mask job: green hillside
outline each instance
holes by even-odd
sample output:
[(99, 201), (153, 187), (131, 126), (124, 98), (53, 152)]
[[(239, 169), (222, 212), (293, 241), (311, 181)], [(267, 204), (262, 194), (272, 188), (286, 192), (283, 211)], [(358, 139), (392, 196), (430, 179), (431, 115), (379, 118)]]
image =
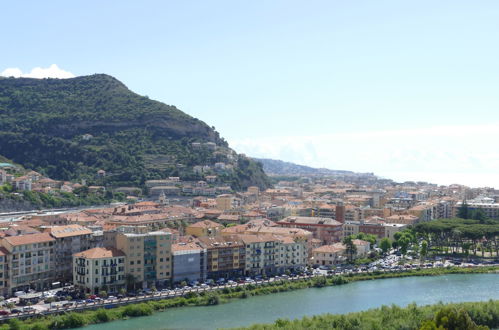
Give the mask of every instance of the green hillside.
[[(254, 184), (265, 187), (270, 184), (259, 163), (235, 154), (215, 130), (203, 122), (184, 113), (176, 108), (134, 93), (113, 77), (102, 74), (67, 79), (0, 78), (0, 154), (28, 168), (36, 170), (54, 179), (66, 180), (85, 179), (90, 183), (113, 185), (142, 185), (146, 179), (158, 179), (170, 176), (179, 176), (184, 179), (198, 179), (199, 175), (193, 173), (192, 166), (211, 164), (218, 162), (233, 163), (234, 170), (219, 176), (237, 189)], [(212, 142), (217, 144), (216, 152), (207, 148), (193, 148), (192, 142)], [(101, 168), (108, 173), (104, 178), (97, 178), (96, 174)]]

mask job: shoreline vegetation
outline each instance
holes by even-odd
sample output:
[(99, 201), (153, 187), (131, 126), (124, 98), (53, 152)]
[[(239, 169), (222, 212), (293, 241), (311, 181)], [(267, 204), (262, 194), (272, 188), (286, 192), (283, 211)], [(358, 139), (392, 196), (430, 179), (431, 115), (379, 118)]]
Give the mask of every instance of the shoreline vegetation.
[(406, 307), (400, 307), (396, 305), (388, 306), (383, 306), (365, 311), (343, 314), (322, 314), (293, 320), (285, 319), (279, 319), (270, 324), (255, 324), (248, 327), (234, 328), (233, 330), (315, 329), (325, 329), (392, 330), (409, 329), (432, 330), (458, 329), (467, 330), (478, 330), (495, 328), (499, 327), (499, 300), (490, 300), (485, 302), (476, 302), (454, 303), (447, 304), (439, 303), (431, 305), (417, 306), (414, 302)]
[[(291, 281), (283, 280), (257, 285), (252, 284), (230, 288), (225, 288), (217, 291), (201, 292), (191, 292), (182, 297), (178, 297), (160, 300), (153, 300), (146, 302), (121, 306), (109, 309), (100, 308), (81, 312), (62, 312), (58, 315), (51, 315), (34, 317), (23, 320), (11, 319), (1, 325), (0, 330), (14, 329), (31, 330), (56, 329), (68, 329), (82, 327), (87, 325), (125, 319), (133, 317), (146, 316), (175, 307), (200, 306), (207, 306), (230, 302), (235, 299), (245, 299), (249, 297), (309, 288), (320, 288), (328, 286), (340, 285), (358, 281), (417, 276), (435, 276), (451, 274), (470, 274), (499, 273), (499, 267), (494, 266), (486, 267), (460, 268), (456, 267), (425, 269), (416, 269), (400, 272), (387, 273), (375, 272), (368, 274), (351, 274), (340, 276), (318, 276), (313, 278)], [(275, 325), (257, 325), (263, 327), (258, 329), (274, 329)], [(309, 322), (304, 320), (291, 321), (283, 320), (285, 326), (290, 322)], [(499, 313), (496, 311), (494, 318), (498, 323)], [(298, 323), (294, 328), (300, 328)]]

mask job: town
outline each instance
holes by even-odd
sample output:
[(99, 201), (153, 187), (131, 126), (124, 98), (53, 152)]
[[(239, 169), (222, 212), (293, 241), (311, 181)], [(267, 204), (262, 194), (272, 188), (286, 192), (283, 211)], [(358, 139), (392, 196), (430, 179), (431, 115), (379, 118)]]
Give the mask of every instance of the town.
[[(356, 265), (363, 269), (368, 267), (402, 268), (399, 262), (409, 251), (399, 251), (403, 244), (396, 242), (407, 228), (436, 219), (448, 219), (456, 217), (465, 204), (468, 213), (491, 219), (499, 219), (499, 192), (489, 188), (473, 189), (460, 185), (440, 186), (423, 182), (398, 183), (367, 174), (339, 174), (335, 177), (307, 176), (278, 181), (274, 188), (262, 190), (253, 185), (243, 192), (213, 186), (217, 176), (210, 175), (198, 182), (182, 182), (179, 177), (146, 181), (148, 196), (129, 196), (128, 203), (117, 203), (112, 206), (79, 210), (55, 214), (36, 214), (21, 216), (14, 221), (3, 222), (0, 234), (0, 290), (6, 301), (30, 305), (48, 297), (54, 301), (54, 289), (70, 286), (80, 299), (134, 296), (139, 293), (176, 288), (199, 288), (217, 284), (250, 282), (285, 275), (330, 273), (346, 265)], [(39, 188), (47, 192), (66, 189), (72, 184), (56, 182), (32, 171), (16, 178), (12, 174), (13, 168), (3, 164), (4, 169), (0, 171), (1, 184), (11, 185), (18, 192)], [(87, 187), (99, 191), (105, 187)], [(493, 248), (487, 253), (493, 258)]]

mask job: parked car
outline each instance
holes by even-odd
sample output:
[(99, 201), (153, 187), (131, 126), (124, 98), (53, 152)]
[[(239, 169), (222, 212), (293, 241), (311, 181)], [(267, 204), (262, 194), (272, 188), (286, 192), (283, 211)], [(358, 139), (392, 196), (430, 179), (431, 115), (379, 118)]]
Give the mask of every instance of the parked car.
[(11, 313), (9, 311), (5, 310), (0, 310), (0, 315), (8, 315)]
[(11, 313), (22, 313), (23, 311), (21, 309), (17, 308), (13, 308), (12, 310), (11, 308)]

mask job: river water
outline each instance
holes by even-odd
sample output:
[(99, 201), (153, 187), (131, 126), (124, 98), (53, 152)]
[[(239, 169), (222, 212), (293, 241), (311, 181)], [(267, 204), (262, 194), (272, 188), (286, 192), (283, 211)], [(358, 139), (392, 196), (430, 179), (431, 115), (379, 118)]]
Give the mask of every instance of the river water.
[(428, 277), (410, 277), (356, 282), (345, 285), (322, 288), (313, 288), (236, 300), (230, 303), (212, 306), (175, 308), (146, 317), (139, 317), (126, 320), (88, 326), (85, 330), (134, 330), (157, 329), (211, 329), (247, 326), (256, 323), (267, 323), (272, 322), (279, 318), (299, 318), (312, 315), (327, 313), (339, 314), (365, 310), (383, 305), (395, 304), (403, 306), (413, 302), (422, 305), (444, 302), (482, 301), (492, 299), (499, 299), (499, 274), (471, 274), (467, 275), (451, 275)]

